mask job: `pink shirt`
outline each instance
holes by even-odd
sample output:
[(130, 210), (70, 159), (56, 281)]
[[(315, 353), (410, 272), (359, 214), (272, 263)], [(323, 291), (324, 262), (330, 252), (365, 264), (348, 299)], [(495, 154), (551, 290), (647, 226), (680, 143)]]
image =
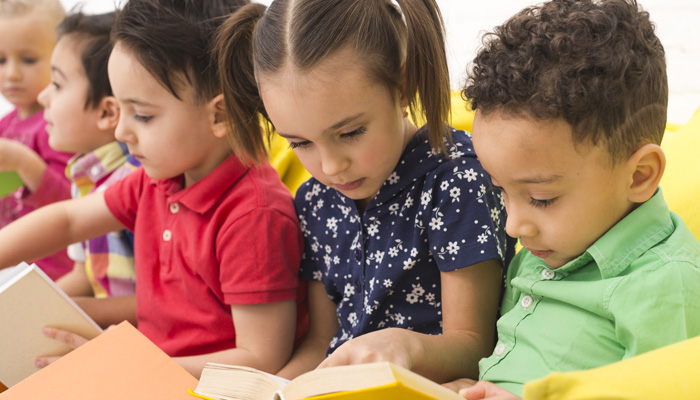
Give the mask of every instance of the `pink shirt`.
[[(65, 175), (66, 162), (71, 158), (72, 154), (54, 151), (48, 144), (48, 135), (45, 129), (46, 122), (43, 117), (43, 110), (25, 119), (19, 119), (17, 108), (0, 120), (0, 137), (17, 141), (22, 143), (34, 151), (47, 163), (47, 167), (35, 192), (30, 192), (25, 186), (0, 200), (0, 227), (4, 226), (39, 207), (58, 201), (71, 198), (70, 191), (70, 182)], [(68, 257), (65, 250), (48, 257), (34, 262), (53, 279), (57, 279), (72, 269), (73, 263)]]
[(138, 329), (170, 356), (183, 356), (209, 353), (235, 347), (235, 331), (232, 320), (230, 305), (266, 303), (296, 299), (300, 306), (299, 321), (305, 321), (306, 315), (302, 305), (302, 296), (298, 296), (298, 272), (302, 249), (302, 236), (289, 191), (282, 184), (276, 171), (268, 165), (252, 168), (243, 167), (235, 156), (231, 156), (204, 179), (187, 188), (182, 188), (183, 177), (166, 180), (154, 180), (148, 177), (142, 168), (106, 189), (105, 196), (107, 205), (116, 218), (134, 233)]

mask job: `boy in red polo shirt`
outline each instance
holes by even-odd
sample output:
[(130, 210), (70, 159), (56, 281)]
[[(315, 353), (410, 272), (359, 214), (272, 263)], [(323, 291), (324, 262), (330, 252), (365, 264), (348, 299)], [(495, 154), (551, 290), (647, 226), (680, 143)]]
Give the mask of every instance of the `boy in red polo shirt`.
[[(0, 268), (15, 264), (39, 252), (47, 252), (112, 231), (127, 228), (134, 231), (138, 329), (195, 376), (199, 376), (206, 362), (246, 365), (274, 373), (289, 359), (294, 341), (303, 330), (304, 311), (297, 312), (299, 302), (297, 277), (302, 248), (301, 234), (289, 191), (283, 186), (275, 170), (263, 161), (262, 138), (252, 138), (243, 145), (229, 146), (215, 67), (209, 65), (208, 45), (219, 21), (218, 17), (232, 12), (246, 0), (203, 2), (194, 8), (175, 0), (130, 0), (120, 13), (112, 33), (115, 42), (109, 63), (109, 78), (121, 112), (116, 136), (144, 166), (103, 192), (57, 204), (30, 215), (0, 231)], [(82, 342), (71, 333), (52, 329), (47, 332), (60, 340)], [(46, 364), (51, 358), (38, 358), (38, 364)]]

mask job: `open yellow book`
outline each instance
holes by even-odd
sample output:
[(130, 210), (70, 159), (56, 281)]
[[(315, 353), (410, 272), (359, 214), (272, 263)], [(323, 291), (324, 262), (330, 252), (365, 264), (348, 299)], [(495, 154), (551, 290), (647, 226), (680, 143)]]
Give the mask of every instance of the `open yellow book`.
[(445, 400), (464, 400), (461, 396), (422, 376), (388, 362), (382, 362), (318, 369), (305, 373), (290, 381), (275, 376), (252, 368), (209, 363), (204, 369), (196, 389), (189, 392), (194, 396), (211, 400), (293, 400), (311, 398), (318, 400), (336, 400), (349, 399), (372, 400), (436, 399)]

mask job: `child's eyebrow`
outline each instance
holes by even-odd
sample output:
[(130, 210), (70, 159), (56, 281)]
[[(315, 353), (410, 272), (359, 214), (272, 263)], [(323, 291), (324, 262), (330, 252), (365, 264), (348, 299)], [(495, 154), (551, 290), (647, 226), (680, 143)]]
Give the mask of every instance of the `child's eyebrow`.
[(538, 175), (530, 177), (520, 178), (514, 179), (515, 182), (521, 184), (545, 184), (554, 183), (562, 179), (563, 175), (553, 174), (551, 175)]
[(153, 106), (153, 104), (143, 101), (129, 98), (129, 99), (122, 100), (126, 103), (128, 103), (140, 106)]
[(65, 76), (63, 72), (57, 67), (52, 65), (50, 68), (52, 72), (54, 72), (59, 75), (63, 78), (65, 79)]
[[(327, 133), (335, 131), (343, 127), (360, 119), (364, 116), (364, 113), (358, 113), (358, 114), (345, 118), (335, 123), (331, 126), (325, 129), (323, 133)], [(294, 135), (281, 132), (277, 131), (278, 135), (284, 138), (289, 139), (304, 139)]]

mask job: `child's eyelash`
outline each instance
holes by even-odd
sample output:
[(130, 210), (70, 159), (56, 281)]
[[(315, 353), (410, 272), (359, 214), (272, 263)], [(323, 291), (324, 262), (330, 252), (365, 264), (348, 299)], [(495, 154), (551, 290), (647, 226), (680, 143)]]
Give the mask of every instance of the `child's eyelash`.
[(301, 142), (289, 142), (289, 147), (290, 149), (294, 149), (303, 148), (303, 147), (308, 145), (309, 143), (308, 141), (305, 141)]
[(353, 131), (341, 134), (341, 138), (346, 139), (353, 139), (362, 134), (366, 132), (366, 128), (365, 127), (361, 127)]
[(530, 200), (530, 204), (535, 207), (546, 208), (552, 205), (556, 200), (556, 198), (552, 198), (554, 199), (548, 199), (544, 200), (540, 199), (532, 199)]
[(153, 118), (150, 116), (146, 116), (135, 114), (134, 117), (137, 121), (145, 123), (150, 121)]

